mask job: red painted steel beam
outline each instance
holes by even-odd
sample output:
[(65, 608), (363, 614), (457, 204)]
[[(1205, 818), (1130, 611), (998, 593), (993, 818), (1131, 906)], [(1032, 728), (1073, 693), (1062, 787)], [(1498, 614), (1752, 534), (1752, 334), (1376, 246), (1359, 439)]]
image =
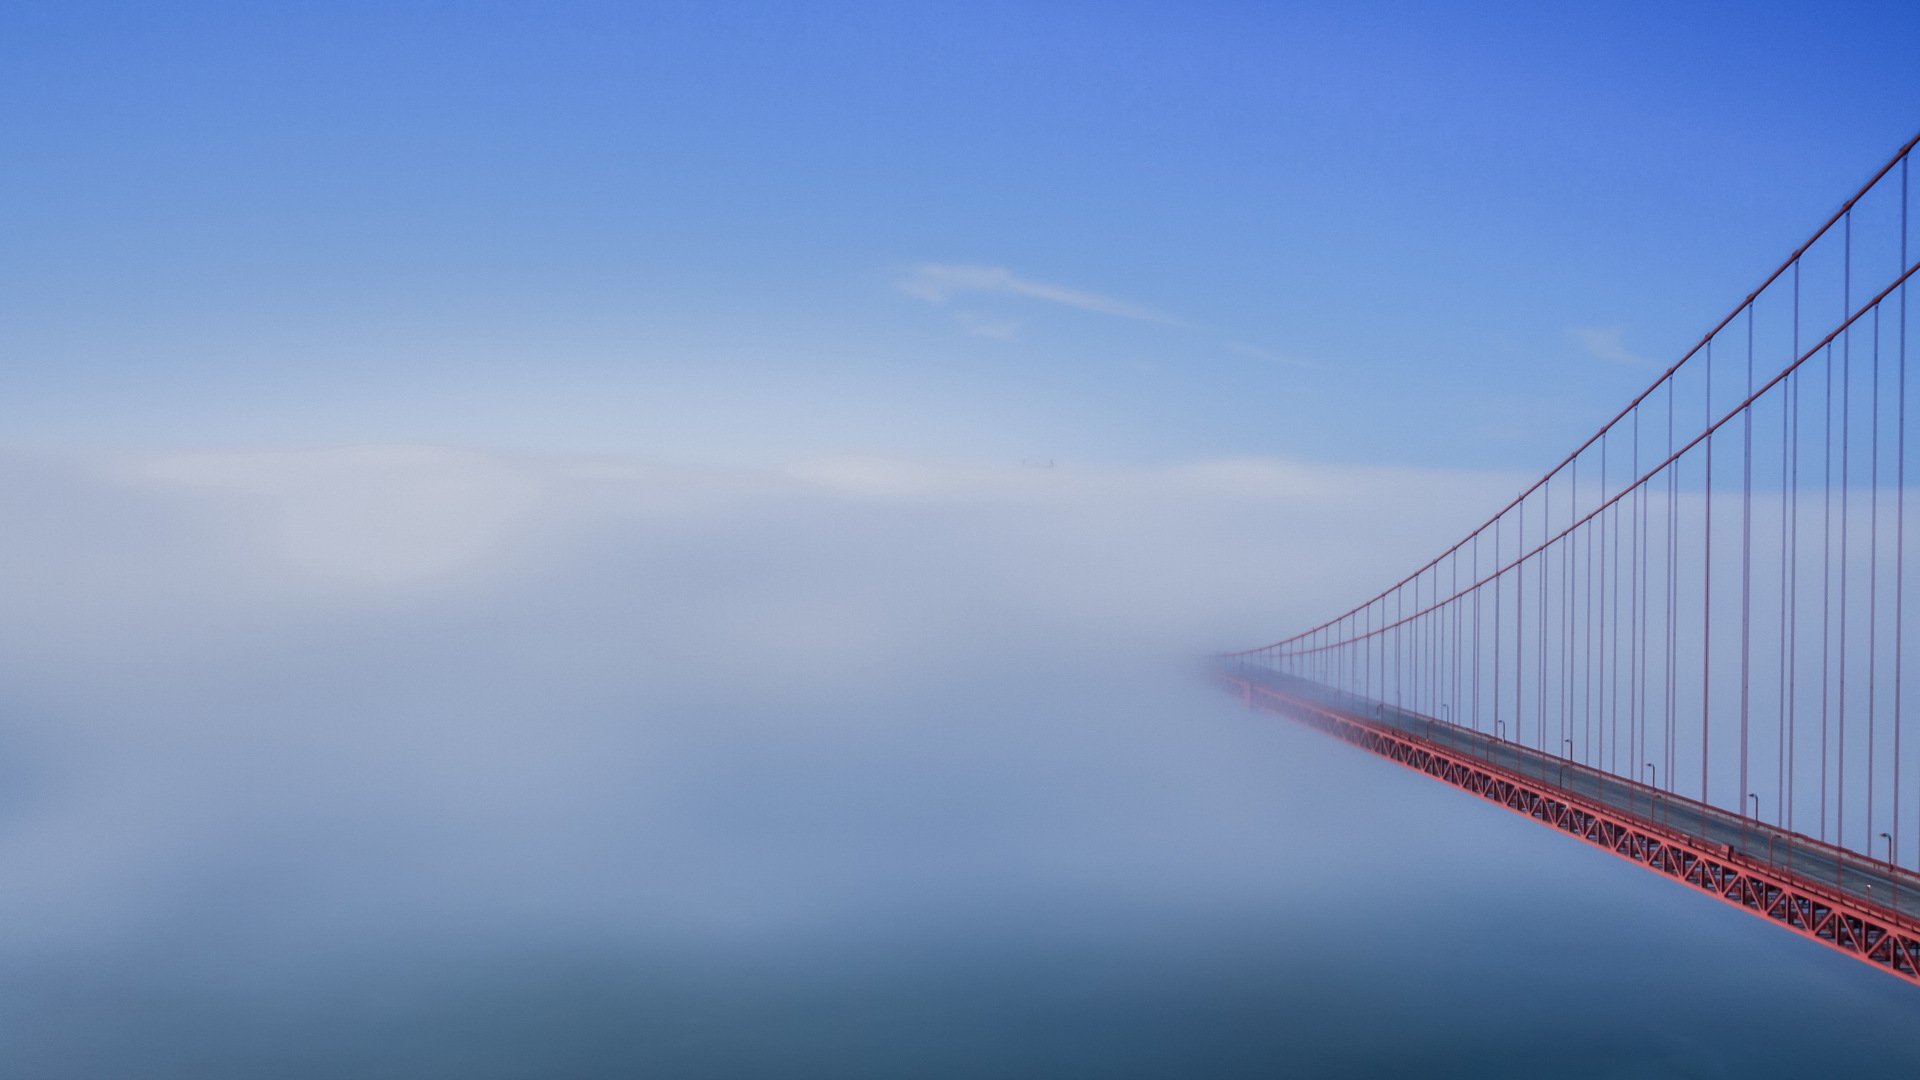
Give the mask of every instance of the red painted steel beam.
[(1524, 777), (1410, 734), (1371, 723), (1362, 717), (1329, 708), (1228, 673), (1222, 676), (1249, 706), (1267, 709), (1485, 799), (1702, 892), (1911, 983), (1920, 984), (1920, 932), (1829, 887), (1759, 864), (1719, 844), (1695, 838), (1555, 786)]

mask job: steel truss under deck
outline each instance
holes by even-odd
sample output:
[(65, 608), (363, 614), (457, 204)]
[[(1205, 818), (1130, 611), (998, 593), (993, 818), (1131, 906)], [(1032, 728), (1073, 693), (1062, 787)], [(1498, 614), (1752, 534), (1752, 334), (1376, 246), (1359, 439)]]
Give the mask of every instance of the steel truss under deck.
[(1702, 840), (1586, 799), (1574, 792), (1528, 778), (1425, 740), (1230, 674), (1224, 678), (1248, 704), (1275, 712), (1525, 816), (1913, 983), (1920, 983), (1920, 928), (1815, 882), (1750, 861), (1726, 845)]

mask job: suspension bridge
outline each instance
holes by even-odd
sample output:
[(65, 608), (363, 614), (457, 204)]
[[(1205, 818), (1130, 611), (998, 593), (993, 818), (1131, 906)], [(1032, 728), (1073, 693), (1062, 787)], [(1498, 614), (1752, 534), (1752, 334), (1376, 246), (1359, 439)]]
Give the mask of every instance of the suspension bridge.
[(1920, 352), (1908, 299), (1920, 238), (1910, 212), (1915, 137), (1645, 391), (1465, 538), (1364, 603), (1290, 638), (1226, 656), (1220, 675), (1246, 700), (1471, 793), (1904, 979), (1920, 984), (1920, 740), (1904, 732), (1915, 690), (1907, 682), (1915, 576), (1904, 571), (1910, 524), (1907, 355)]

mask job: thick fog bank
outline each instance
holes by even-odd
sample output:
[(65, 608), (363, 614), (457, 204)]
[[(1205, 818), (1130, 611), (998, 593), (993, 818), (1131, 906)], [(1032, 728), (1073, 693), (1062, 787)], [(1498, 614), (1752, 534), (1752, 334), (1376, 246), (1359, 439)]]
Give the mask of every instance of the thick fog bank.
[[(1410, 1069), (1429, 1052), (1370, 1042), (1368, 1008), (1399, 1015), (1409, 1040), (1465, 1067), (1493, 1050), (1482, 999), (1455, 1000), (1457, 980), (1495, 980), (1512, 951), (1557, 950), (1570, 959), (1562, 987), (1637, 1009), (1616, 936), (1563, 927), (1551, 907), (1574, 900), (1630, 911), (1641, 894), (1608, 863), (1301, 730), (1246, 713), (1197, 677), (1203, 651), (1278, 636), (1396, 577), (1514, 490), (1511, 478), (1232, 462), (1126, 473), (838, 461), (752, 474), (624, 461), (530, 460), (421, 448), (365, 449), (76, 461), (17, 457), (0, 464), (0, 705), (6, 717), (0, 791), (0, 1034), (22, 1076), (1103, 1075)], [(1719, 1062), (1723, 1048), (1676, 1032), (1617, 1042), (1578, 1017), (1504, 997), (1519, 1026), (1504, 1036), (1541, 1054), (1587, 1038), (1594, 1054), (1553, 1073), (1607, 1075), (1652, 1061)], [(1760, 970), (1803, 947), (1778, 934), (1730, 966)], [(1893, 987), (1813, 968), (1878, 1009)], [(1644, 940), (1682, 950), (1713, 946), (1656, 927)]]

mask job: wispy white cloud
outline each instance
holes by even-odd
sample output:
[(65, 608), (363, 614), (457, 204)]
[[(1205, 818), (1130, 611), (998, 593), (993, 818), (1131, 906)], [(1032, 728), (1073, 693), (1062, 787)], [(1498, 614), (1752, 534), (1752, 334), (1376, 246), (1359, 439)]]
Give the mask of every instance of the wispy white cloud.
[(1304, 359), (1237, 341), (1224, 342), (1224, 347), (1229, 353), (1288, 367), (1315, 369), (1324, 368), (1326, 365), (1318, 361)]
[(1157, 310), (1098, 293), (1024, 278), (1003, 267), (976, 265), (924, 264), (914, 269), (898, 286), (904, 293), (934, 303), (945, 303), (959, 295), (978, 293), (1017, 296), (1061, 305), (1108, 316), (1169, 325), (1182, 325), (1182, 321)]
[[(1025, 278), (1004, 267), (972, 264), (923, 264), (915, 268), (897, 284), (902, 292), (931, 303), (944, 305), (960, 297), (1016, 297), (1060, 305), (1092, 313), (1208, 333), (1207, 329), (1161, 311), (1104, 294)], [(1017, 319), (974, 311), (958, 311), (952, 319), (966, 334), (998, 341), (1017, 341), (1024, 324)], [(1324, 364), (1231, 339), (1219, 345), (1228, 353), (1269, 364), (1295, 368), (1320, 369)], [(1151, 366), (1135, 363), (1136, 370), (1150, 370)]]
[(954, 320), (970, 335), (1001, 341), (1012, 341), (1016, 339), (1023, 324), (1018, 320), (999, 318), (969, 312), (957, 313)]
[(1585, 352), (1597, 359), (1610, 363), (1633, 367), (1650, 369), (1657, 366), (1652, 360), (1627, 348), (1623, 340), (1623, 329), (1619, 327), (1575, 327), (1568, 332)]

